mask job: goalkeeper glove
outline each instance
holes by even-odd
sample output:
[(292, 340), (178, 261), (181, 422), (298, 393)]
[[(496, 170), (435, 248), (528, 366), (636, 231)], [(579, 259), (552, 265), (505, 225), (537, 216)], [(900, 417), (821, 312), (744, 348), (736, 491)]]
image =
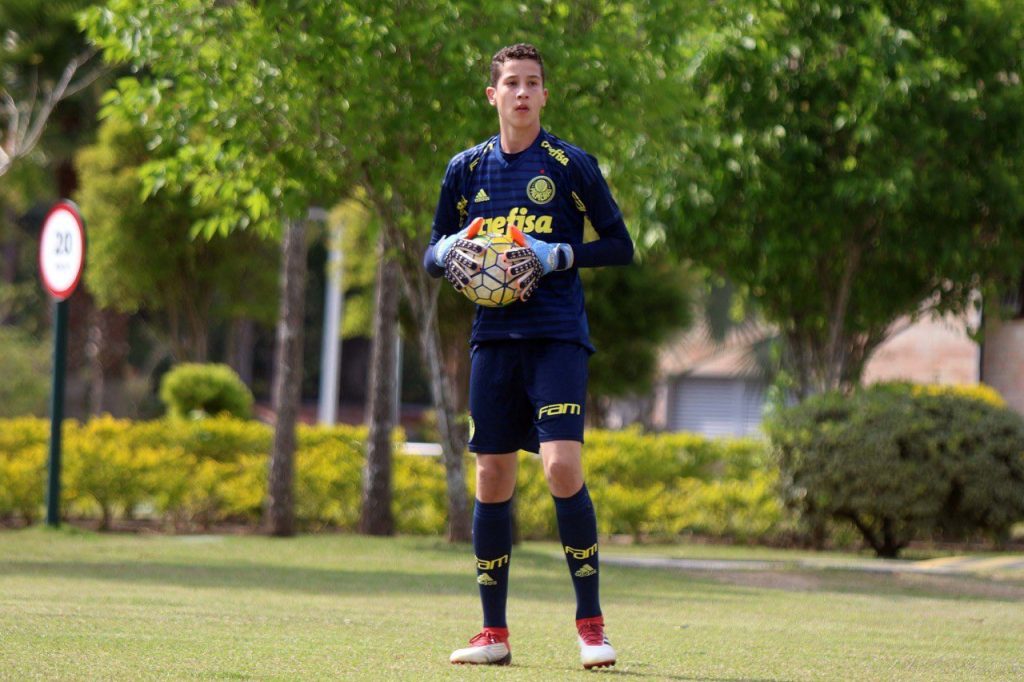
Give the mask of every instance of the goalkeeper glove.
[(554, 270), (562, 270), (571, 267), (574, 259), (573, 252), (569, 244), (559, 243), (548, 243), (527, 236), (512, 225), (510, 232), (512, 239), (520, 247), (510, 249), (500, 256), (500, 260), (508, 272), (514, 279), (514, 286), (517, 290), (519, 300), (526, 301), (536, 289), (542, 276)]
[(473, 240), (478, 234), (484, 222), (483, 218), (476, 218), (465, 228), (454, 234), (444, 238), (437, 243), (434, 248), (434, 259), (436, 264), (444, 268), (445, 276), (457, 291), (461, 291), (468, 283), (472, 275), (482, 268), (482, 258), (485, 248)]
[[(435, 264), (440, 267), (446, 267), (446, 258), (453, 248), (462, 240), (470, 241), (477, 236), (484, 222), (483, 218), (476, 218), (469, 225), (458, 232), (443, 238), (434, 245), (433, 254)], [(459, 245), (464, 248), (466, 245)], [(470, 250), (475, 252), (475, 248)]]
[(508, 261), (521, 260), (525, 257), (516, 252), (526, 250), (531, 251), (539, 262), (542, 269), (541, 276), (546, 275), (553, 271), (559, 271), (571, 268), (574, 261), (574, 253), (572, 247), (566, 243), (552, 243), (539, 240), (523, 233), (513, 226), (512, 231), (515, 241), (524, 245), (521, 249), (511, 250), (505, 254)]

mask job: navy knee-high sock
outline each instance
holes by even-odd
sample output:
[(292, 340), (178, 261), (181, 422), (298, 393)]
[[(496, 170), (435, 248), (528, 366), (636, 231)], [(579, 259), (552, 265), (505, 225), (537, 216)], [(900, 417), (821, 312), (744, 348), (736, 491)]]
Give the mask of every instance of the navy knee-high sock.
[(587, 618), (601, 615), (599, 596), (599, 574), (596, 515), (586, 484), (576, 494), (567, 498), (554, 497), (559, 533), (572, 579), (577, 601), (576, 619)]
[(509, 566), (512, 544), (511, 499), (504, 502), (490, 503), (475, 501), (473, 521), (473, 544), (477, 565), (477, 579), (483, 612), (483, 623), (485, 627), (507, 627), (506, 618)]

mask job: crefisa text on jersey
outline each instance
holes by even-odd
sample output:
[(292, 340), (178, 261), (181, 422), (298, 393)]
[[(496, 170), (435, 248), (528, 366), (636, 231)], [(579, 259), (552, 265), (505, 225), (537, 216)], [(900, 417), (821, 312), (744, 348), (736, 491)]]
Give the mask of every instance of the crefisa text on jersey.
[(513, 207), (507, 216), (498, 216), (485, 219), (481, 232), (485, 234), (491, 231), (500, 231), (509, 225), (513, 225), (524, 233), (552, 233), (552, 215), (537, 215), (530, 213), (526, 207)]

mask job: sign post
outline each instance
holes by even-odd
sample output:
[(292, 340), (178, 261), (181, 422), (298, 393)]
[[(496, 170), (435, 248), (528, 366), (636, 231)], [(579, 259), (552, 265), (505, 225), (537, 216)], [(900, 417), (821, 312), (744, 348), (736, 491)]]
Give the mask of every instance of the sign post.
[(74, 203), (63, 199), (52, 208), (44, 221), (40, 239), (39, 264), (43, 286), (54, 298), (54, 343), (51, 403), (51, 426), (50, 430), (46, 524), (55, 528), (60, 525), (61, 455), (61, 427), (63, 420), (66, 362), (68, 312), (68, 300), (78, 285), (84, 264), (85, 248), (84, 223)]

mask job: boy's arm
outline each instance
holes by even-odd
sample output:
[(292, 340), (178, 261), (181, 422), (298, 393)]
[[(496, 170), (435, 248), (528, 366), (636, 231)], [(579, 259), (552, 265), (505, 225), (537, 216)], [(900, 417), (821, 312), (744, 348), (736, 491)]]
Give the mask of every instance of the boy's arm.
[(436, 229), (432, 231), (430, 240), (423, 256), (423, 264), (426, 271), (431, 277), (438, 278), (444, 275), (444, 268), (436, 264), (434, 254), (434, 248), (437, 242), (444, 237)]
[(423, 264), (426, 271), (432, 277), (437, 278), (445, 275), (445, 268), (437, 262), (435, 251), (436, 244), (446, 237), (458, 232), (461, 221), (459, 213), (456, 207), (458, 200), (454, 186), (457, 173), (455, 158), (448, 165), (441, 188), (434, 218), (431, 236), (423, 256)]
[(634, 244), (628, 232), (620, 210), (611, 193), (595, 158), (587, 154), (586, 160), (579, 169), (579, 182), (580, 196), (574, 195), (578, 208), (586, 214), (598, 235), (598, 239), (591, 242), (572, 245), (576, 267), (593, 267), (631, 264), (634, 252)]
[(634, 251), (634, 245), (623, 220), (620, 216), (617, 221), (599, 231), (599, 238), (592, 242), (570, 245), (574, 255), (574, 266), (579, 267), (590, 267), (628, 265), (632, 262)]

